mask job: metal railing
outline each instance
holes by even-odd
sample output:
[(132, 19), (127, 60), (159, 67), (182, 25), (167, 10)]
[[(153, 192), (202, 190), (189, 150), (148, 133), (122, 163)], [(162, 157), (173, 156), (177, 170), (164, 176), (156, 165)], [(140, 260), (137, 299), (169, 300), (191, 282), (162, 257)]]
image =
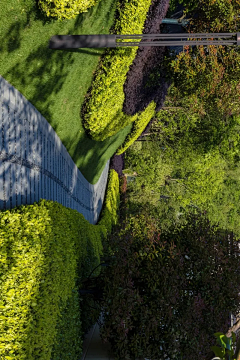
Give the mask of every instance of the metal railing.
[[(167, 34), (143, 34), (121, 35), (56, 35), (51, 38), (49, 42), (49, 49), (62, 49), (85, 48), (113, 48), (117, 47), (148, 46), (184, 46), (188, 45), (192, 46), (197, 45), (240, 45), (240, 32), (236, 33), (187, 33), (181, 34), (177, 33)], [(139, 41), (131, 41), (125, 42), (120, 40), (129, 40), (135, 39)], [(218, 40), (211, 40), (214, 38)], [(234, 37), (236, 39), (230, 39)], [(227, 40), (221, 40), (223, 39), (229, 39)], [(195, 40), (200, 39), (202, 40)]]

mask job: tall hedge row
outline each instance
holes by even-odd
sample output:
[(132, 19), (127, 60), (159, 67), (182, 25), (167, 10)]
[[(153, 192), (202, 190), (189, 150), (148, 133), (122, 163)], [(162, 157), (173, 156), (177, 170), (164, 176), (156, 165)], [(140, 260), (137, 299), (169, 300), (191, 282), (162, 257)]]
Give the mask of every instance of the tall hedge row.
[[(102, 141), (109, 137), (114, 135), (129, 124), (137, 120), (140, 113), (130, 116), (123, 113), (122, 109), (124, 101), (124, 95), (123, 86), (125, 82), (128, 71), (136, 55), (137, 47), (119, 47), (121, 48), (107, 49), (106, 54), (100, 63), (90, 90), (82, 109), (83, 124), (88, 135), (97, 141)], [(115, 29), (111, 32), (114, 34), (142, 34), (147, 14), (152, 0), (131, 0), (123, 3), (119, 2), (117, 10)], [(131, 41), (134, 39), (130, 39), (126, 41)]]
[[(39, 360), (78, 359), (82, 352), (81, 308), (80, 301), (76, 284), (89, 274), (94, 267), (100, 263), (100, 257), (103, 253), (102, 241), (111, 231), (112, 224), (117, 224), (117, 208), (119, 200), (119, 182), (118, 175), (114, 170), (110, 170), (105, 201), (100, 223), (92, 226), (78, 211), (65, 207), (54, 201), (41, 200), (33, 205), (22, 205), (10, 210), (0, 212), (0, 281), (1, 285), (0, 298), (0, 359), (28, 360), (39, 359)], [(95, 272), (98, 276), (101, 271), (99, 266)]]

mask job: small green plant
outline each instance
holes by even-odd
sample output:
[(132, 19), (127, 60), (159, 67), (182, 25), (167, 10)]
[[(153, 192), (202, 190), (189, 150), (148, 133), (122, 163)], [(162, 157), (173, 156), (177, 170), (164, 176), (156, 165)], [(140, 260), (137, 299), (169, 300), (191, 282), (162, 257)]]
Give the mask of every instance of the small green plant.
[[(227, 336), (220, 332), (216, 332), (218, 333), (214, 333), (214, 335), (217, 339), (218, 344), (222, 347), (220, 348), (216, 346), (212, 346), (211, 349), (215, 354), (215, 355), (219, 357), (216, 359), (223, 360), (236, 360), (236, 358), (233, 359), (234, 354), (234, 350), (232, 348), (236, 341), (236, 337), (235, 333), (232, 332), (232, 337), (228, 338)], [(229, 356), (226, 359), (225, 354)]]

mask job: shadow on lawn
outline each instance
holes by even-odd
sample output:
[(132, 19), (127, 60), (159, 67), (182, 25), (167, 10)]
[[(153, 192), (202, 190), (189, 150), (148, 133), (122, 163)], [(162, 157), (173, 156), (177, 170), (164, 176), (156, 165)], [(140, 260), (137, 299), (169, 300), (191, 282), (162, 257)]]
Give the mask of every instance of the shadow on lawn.
[(31, 25), (32, 21), (40, 20), (42, 23), (44, 25), (52, 23), (57, 20), (51, 19), (50, 19), (42, 12), (40, 10), (37, 4), (37, 2), (34, 2), (32, 8), (27, 10), (25, 13), (25, 20), (22, 16), (22, 19), (14, 22), (8, 29), (7, 27), (5, 34), (1, 35), (0, 51), (6, 51), (10, 53), (20, 48), (21, 41), (22, 37), (22, 32)]
[(100, 56), (100, 53), (89, 50), (80, 49), (80, 48), (78, 49), (69, 49), (53, 50), (54, 51), (62, 51), (68, 53), (77, 53), (88, 54), (96, 56)]
[[(52, 97), (50, 98), (52, 94), (56, 95), (61, 89), (69, 73), (70, 68), (74, 61), (74, 53), (85, 54), (89, 54), (100, 57), (103, 50), (96, 52), (95, 49), (71, 49), (67, 51), (55, 51), (48, 48), (48, 38), (46, 42), (32, 50), (28, 57), (23, 62), (20, 58), (7, 72), (0, 74), (12, 85), (17, 87), (19, 83), (25, 87), (28, 92), (27, 96), (28, 100), (36, 106), (45, 118), (52, 124), (52, 117), (50, 109), (54, 101)], [(10, 27), (5, 30), (5, 34), (3, 34), (0, 49), (5, 52), (10, 53), (20, 49), (25, 29), (30, 26), (35, 20), (40, 20), (43, 25), (54, 23), (58, 21), (47, 17), (38, 7), (37, 1), (30, 5), (32, 6), (25, 9), (25, 16), (22, 16), (20, 20), (16, 20)], [(89, 24), (94, 25), (94, 27), (99, 29), (100, 34), (104, 28), (108, 24), (113, 13), (112, 9), (116, 0), (101, 0), (94, 6), (90, 8), (87, 13), (83, 13), (78, 16), (66, 32), (69, 34), (76, 34), (76, 29), (80, 34), (84, 32), (84, 28), (89, 28)], [(67, 22), (72, 20), (63, 20)], [(42, 103), (45, 103), (43, 109)]]
[(66, 64), (70, 65), (73, 63), (72, 54), (53, 52), (44, 45), (41, 45), (26, 58), (25, 62), (24, 71), (22, 61), (17, 63), (5, 74), (2, 75), (14, 86), (15, 80), (16, 79), (24, 86), (28, 86), (28, 84), (34, 83), (34, 87), (32, 87), (32, 93), (28, 95), (28, 100), (38, 108), (37, 104), (40, 103), (47, 102), (47, 103), (42, 114), (46, 119), (50, 120), (51, 116), (49, 108), (53, 101), (48, 99), (51, 94), (56, 94), (60, 91), (69, 72), (69, 69), (65, 66)]
[[(72, 159), (76, 163), (80, 159), (80, 164), (81, 169), (80, 170), (84, 177), (92, 184), (95, 178), (99, 173), (103, 171), (106, 164), (107, 158), (108, 157), (104, 156), (112, 145), (112, 154), (110, 154), (110, 157), (113, 156), (116, 151), (116, 145), (114, 146), (116, 139), (117, 135), (107, 139), (101, 143), (101, 148), (99, 148), (99, 142), (91, 139), (85, 134), (84, 134), (78, 142), (75, 148)], [(69, 144), (71, 139), (69, 138), (65, 138), (66, 144)], [(91, 172), (89, 167), (91, 166)]]
[[(58, 125), (53, 123), (52, 109), (56, 96), (62, 88), (65, 82), (74, 61), (74, 53), (85, 54), (89, 54), (100, 57), (106, 52), (102, 49), (86, 49), (77, 49), (61, 50), (55, 51), (48, 48), (48, 38), (44, 43), (32, 49), (31, 53), (23, 60), (19, 59), (5, 73), (1, 74), (7, 81), (25, 95), (30, 102), (37, 108), (57, 132)], [(99, 142), (92, 140), (85, 133), (79, 140), (74, 155), (75, 160), (81, 159), (81, 168), (84, 176), (89, 174), (89, 163), (94, 169), (94, 174), (92, 178), (87, 180), (91, 182), (98, 173), (104, 166), (105, 161), (104, 153), (109, 150), (116, 140), (118, 134), (101, 143), (101, 148), (99, 151)], [(87, 13), (80, 14), (72, 23), (66, 32), (69, 34), (84, 33), (84, 29), (89, 28), (94, 25), (95, 29), (99, 29), (99, 33), (104, 33), (104, 26), (108, 34), (109, 23), (113, 17), (113, 7), (117, 8), (115, 0), (101, 0), (93, 7), (89, 9)], [(3, 36), (3, 41), (0, 46), (6, 52), (13, 52), (21, 47), (21, 44), (26, 27), (31, 26), (32, 22), (39, 20), (45, 25), (54, 23), (58, 20), (48, 18), (41, 12), (36, 4), (25, 9), (25, 15), (15, 22), (10, 27)], [(66, 137), (63, 141), (64, 146), (69, 150), (74, 139)], [(113, 145), (112, 156), (116, 150)]]

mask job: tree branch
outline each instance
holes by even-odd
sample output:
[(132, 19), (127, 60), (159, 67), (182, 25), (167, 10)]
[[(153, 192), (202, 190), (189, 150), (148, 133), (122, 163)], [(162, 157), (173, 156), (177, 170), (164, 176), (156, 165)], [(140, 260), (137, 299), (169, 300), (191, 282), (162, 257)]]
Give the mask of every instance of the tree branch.
[(227, 337), (231, 337), (231, 333), (234, 332), (235, 334), (240, 327), (240, 314), (238, 314), (236, 320), (237, 318), (237, 321), (232, 327), (228, 329), (227, 333), (225, 334)]

